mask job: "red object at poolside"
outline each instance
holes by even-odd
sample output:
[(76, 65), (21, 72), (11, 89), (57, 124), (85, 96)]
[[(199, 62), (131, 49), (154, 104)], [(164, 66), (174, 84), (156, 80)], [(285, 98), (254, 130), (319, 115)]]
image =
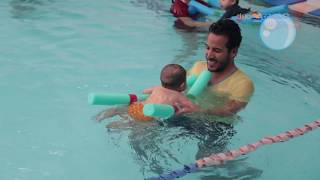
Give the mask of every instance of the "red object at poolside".
[[(190, 15), (188, 9), (189, 8), (188, 4), (185, 3), (180, 0), (174, 0), (171, 6), (170, 11), (175, 17), (189, 17), (194, 18), (198, 15), (197, 14), (193, 15)], [(209, 6), (209, 4), (201, 0), (195, 0), (198, 2), (206, 6)]]

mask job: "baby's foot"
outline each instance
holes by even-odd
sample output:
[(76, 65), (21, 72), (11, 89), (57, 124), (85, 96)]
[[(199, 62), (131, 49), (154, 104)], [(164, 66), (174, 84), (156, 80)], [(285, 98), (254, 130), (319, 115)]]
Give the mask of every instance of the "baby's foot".
[(106, 124), (106, 128), (110, 129), (108, 130), (113, 129), (129, 129), (131, 128), (133, 123), (135, 122), (131, 121), (114, 121), (116, 122), (112, 122), (107, 125)]
[(116, 115), (117, 115), (118, 112), (117, 112), (116, 108), (110, 108), (106, 110), (103, 110), (103, 111), (96, 115), (95, 119), (97, 122), (101, 122), (103, 120), (107, 118), (110, 118)]

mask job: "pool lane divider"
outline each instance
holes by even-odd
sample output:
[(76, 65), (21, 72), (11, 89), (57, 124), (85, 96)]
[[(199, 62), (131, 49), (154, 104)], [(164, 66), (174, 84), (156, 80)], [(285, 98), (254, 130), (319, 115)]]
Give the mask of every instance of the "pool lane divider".
[(270, 144), (287, 141), (288, 140), (304, 134), (317, 128), (320, 127), (320, 119), (313, 122), (306, 124), (300, 128), (296, 128), (274, 136), (267, 136), (254, 143), (242, 146), (238, 149), (225, 152), (221, 153), (213, 154), (211, 156), (203, 158), (198, 160), (194, 163), (189, 165), (184, 165), (182, 169), (174, 170), (168, 173), (165, 173), (157, 177), (151, 177), (144, 180), (171, 180), (182, 177), (188, 174), (195, 172), (199, 169), (204, 167), (223, 164), (227, 161), (233, 160), (241, 155), (244, 155), (256, 150), (259, 146)]

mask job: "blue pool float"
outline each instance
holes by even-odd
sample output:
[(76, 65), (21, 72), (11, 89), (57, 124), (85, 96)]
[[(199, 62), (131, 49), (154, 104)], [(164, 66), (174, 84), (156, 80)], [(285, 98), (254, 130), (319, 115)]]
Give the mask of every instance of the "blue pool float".
[[(88, 103), (92, 105), (112, 105), (129, 104), (133, 102), (146, 100), (145, 99), (150, 95), (148, 94), (133, 94), (115, 93), (92, 93), (88, 95)], [(197, 76), (193, 75), (191, 75), (187, 77), (187, 87), (188, 89), (192, 87), (195, 82), (197, 78)]]
[(157, 118), (161, 118), (165, 119), (169, 118), (174, 115), (176, 110), (173, 106), (165, 104), (145, 104), (143, 108), (143, 111), (144, 115), (151, 117)]
[(270, 4), (273, 5), (282, 5), (284, 4), (289, 5), (299, 3), (307, 1), (305, 0), (264, 0), (265, 2)]
[(142, 94), (138, 95), (134, 94), (113, 93), (90, 93), (88, 97), (88, 103), (92, 105), (112, 105), (129, 104), (138, 101), (142, 101), (146, 99), (149, 95), (147, 94)]
[[(134, 102), (146, 100), (149, 95), (150, 94), (133, 94), (113, 93), (93, 93), (89, 94), (88, 99), (89, 104), (94, 105), (111, 105), (130, 104)], [(144, 115), (151, 117), (158, 118), (163, 118), (165, 119), (170, 117), (173, 116), (176, 111), (176, 109), (178, 109), (171, 105), (161, 104), (145, 104), (143, 110)], [(201, 93), (208, 81), (207, 79), (206, 81), (207, 76), (206, 72), (199, 74), (199, 78), (195, 75), (191, 75), (187, 77), (187, 87), (190, 88), (188, 94), (193, 97), (198, 95)], [(210, 76), (211, 78), (211, 74), (210, 72)]]
[(213, 7), (216, 8), (220, 9), (221, 7), (220, 1), (218, 0), (208, 0), (208, 4)]
[(212, 76), (212, 73), (207, 70), (204, 70), (199, 76), (187, 93), (187, 97), (192, 98), (193, 98), (201, 94), (203, 90), (207, 87), (208, 83), (210, 80)]
[[(247, 24), (259, 24), (263, 22), (269, 15), (276, 14), (276, 13), (283, 14), (288, 13), (289, 10), (288, 5), (278, 5), (280, 6), (276, 6), (268, 8), (263, 9), (258, 12), (263, 16), (260, 18), (256, 18), (251, 15), (247, 14), (244, 19), (239, 19), (239, 18), (235, 16), (231, 18), (233, 20), (240, 23)], [(205, 15), (209, 16), (213, 15), (218, 16), (222, 16), (223, 14), (223, 12), (221, 10), (210, 8), (200, 3), (193, 0), (189, 3), (189, 6), (190, 14), (194, 14), (198, 12)], [(213, 3), (217, 3), (218, 2), (214, 2), (217, 0), (213, 0), (213, 1)]]
[(245, 18), (241, 19), (240, 19), (236, 16), (232, 17), (231, 19), (237, 22), (239, 22), (243, 24), (261, 24), (265, 19), (271, 15), (276, 14), (284, 14), (288, 13), (289, 10), (288, 5), (281, 5), (273, 7), (263, 9), (258, 12), (261, 14), (261, 18), (256, 18), (249, 14), (246, 14)]
[(199, 13), (209, 16), (214, 15), (218, 16), (222, 14), (220, 10), (211, 8), (204, 5), (196, 1), (192, 0), (193, 1), (190, 1), (188, 5), (189, 5), (189, 10), (188, 8), (189, 14), (193, 15), (194, 14)]
[(288, 13), (289, 10), (288, 5), (279, 5), (277, 6), (276, 6), (268, 8), (263, 9), (259, 11), (262, 15), (269, 15), (278, 13), (279, 14), (284, 14)]
[(190, 89), (194, 83), (196, 81), (197, 77), (196, 75), (189, 75), (187, 78), (187, 89)]

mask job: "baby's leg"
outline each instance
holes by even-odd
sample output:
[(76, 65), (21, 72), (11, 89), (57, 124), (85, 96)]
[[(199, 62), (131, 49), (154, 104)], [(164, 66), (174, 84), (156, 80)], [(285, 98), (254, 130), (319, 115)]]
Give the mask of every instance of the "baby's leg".
[(127, 110), (128, 106), (117, 106), (119, 107), (114, 107), (104, 110), (96, 115), (95, 120), (99, 122), (100, 122), (105, 119), (107, 118), (111, 118), (117, 115), (121, 116), (121, 117), (125, 115), (127, 112)]
[(132, 128), (132, 123), (133, 125), (134, 121), (128, 120), (119, 120), (121, 121), (116, 121), (112, 122), (107, 125), (106, 124), (106, 128), (111, 129), (128, 129)]

